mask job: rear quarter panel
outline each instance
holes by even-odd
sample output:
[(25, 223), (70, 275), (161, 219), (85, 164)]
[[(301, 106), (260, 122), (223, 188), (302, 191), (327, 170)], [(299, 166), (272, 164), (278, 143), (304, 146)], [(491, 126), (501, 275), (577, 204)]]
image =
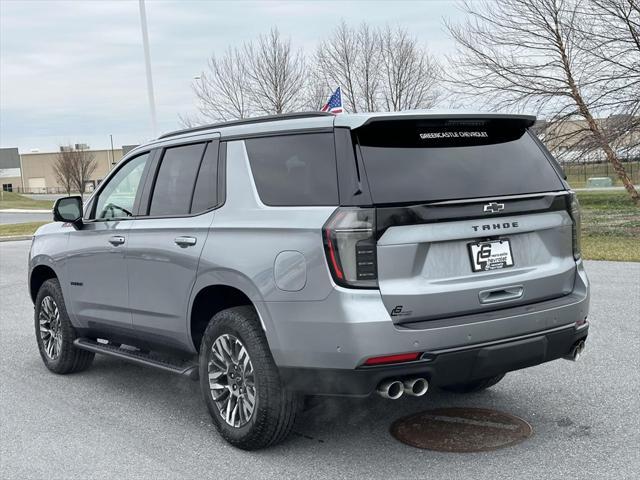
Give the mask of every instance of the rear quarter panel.
[[(224, 205), (217, 212), (203, 250), (199, 265), (197, 278), (192, 294), (192, 301), (201, 289), (210, 285), (228, 285), (239, 289), (245, 293), (256, 306), (272, 349), (277, 347), (273, 324), (277, 319), (271, 319), (266, 303), (271, 302), (298, 302), (323, 300), (328, 297), (333, 287), (324, 256), (322, 233), (322, 226), (337, 207), (268, 207), (261, 202), (255, 186), (243, 140), (227, 143), (227, 197)], [(287, 277), (291, 284), (303, 285), (297, 291), (286, 291), (281, 289), (283, 282), (277, 283), (274, 274), (276, 259), (281, 252), (296, 252), (296, 258), (302, 258), (303, 262), (280, 263), (278, 275)]]

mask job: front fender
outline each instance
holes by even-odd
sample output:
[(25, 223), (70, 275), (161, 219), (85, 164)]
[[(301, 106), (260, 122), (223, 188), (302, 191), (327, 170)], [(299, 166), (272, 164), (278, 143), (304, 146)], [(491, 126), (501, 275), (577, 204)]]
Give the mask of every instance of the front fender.
[[(33, 301), (38, 292), (31, 292), (31, 282), (33, 272), (40, 266), (46, 266), (54, 272), (60, 283), (64, 298), (69, 298), (69, 286), (66, 280), (67, 276), (65, 259), (66, 257), (69, 233), (73, 227), (60, 223), (50, 223), (39, 228), (34, 235), (29, 253), (28, 268), (28, 287)], [(74, 322), (73, 313), (67, 309), (73, 323)]]

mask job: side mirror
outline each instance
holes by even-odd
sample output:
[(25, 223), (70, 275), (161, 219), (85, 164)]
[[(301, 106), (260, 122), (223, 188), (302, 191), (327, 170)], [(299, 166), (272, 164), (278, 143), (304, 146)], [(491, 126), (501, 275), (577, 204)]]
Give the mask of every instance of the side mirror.
[(82, 200), (82, 196), (72, 196), (70, 197), (59, 198), (55, 203), (53, 209), (53, 217), (54, 221), (72, 223), (77, 227), (82, 224), (82, 214), (83, 216)]

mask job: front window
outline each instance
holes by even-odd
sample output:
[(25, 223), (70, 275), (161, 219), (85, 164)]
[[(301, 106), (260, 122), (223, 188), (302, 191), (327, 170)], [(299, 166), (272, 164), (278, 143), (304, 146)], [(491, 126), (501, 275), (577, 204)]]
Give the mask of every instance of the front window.
[(134, 214), (133, 210), (136, 196), (141, 185), (142, 175), (150, 155), (146, 153), (131, 160), (121, 168), (118, 171), (109, 181), (105, 187), (99, 194), (96, 200), (95, 219), (110, 219), (132, 217)]

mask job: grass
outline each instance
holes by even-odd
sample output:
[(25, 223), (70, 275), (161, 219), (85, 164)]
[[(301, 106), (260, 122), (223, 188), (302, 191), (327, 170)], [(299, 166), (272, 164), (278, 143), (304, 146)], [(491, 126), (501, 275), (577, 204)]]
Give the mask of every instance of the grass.
[(582, 240), (582, 253), (584, 258), (590, 260), (604, 260), (615, 261), (640, 262), (640, 247), (637, 239), (622, 237), (615, 237), (604, 235), (583, 235)]
[(53, 206), (53, 201), (47, 200), (36, 200), (11, 192), (3, 192), (0, 201), (0, 210), (5, 209), (51, 209)]
[(0, 225), (0, 237), (31, 235), (41, 226), (49, 222), (29, 222), (31, 223), (9, 224)]
[(584, 259), (640, 262), (640, 207), (634, 205), (625, 191), (591, 191), (587, 192), (578, 192), (578, 198), (582, 208), (582, 251)]

